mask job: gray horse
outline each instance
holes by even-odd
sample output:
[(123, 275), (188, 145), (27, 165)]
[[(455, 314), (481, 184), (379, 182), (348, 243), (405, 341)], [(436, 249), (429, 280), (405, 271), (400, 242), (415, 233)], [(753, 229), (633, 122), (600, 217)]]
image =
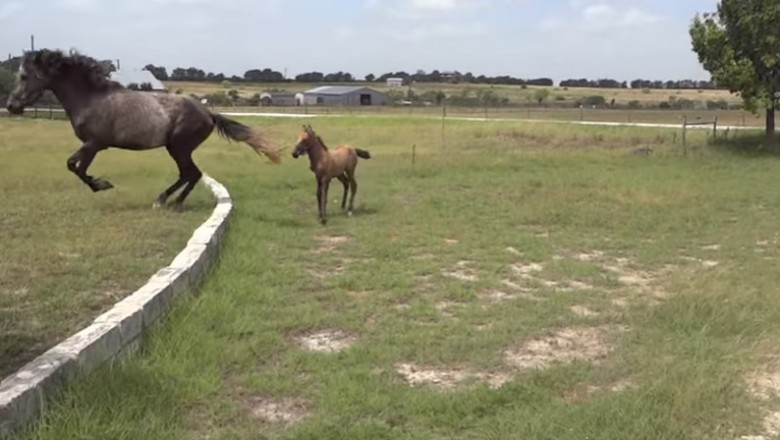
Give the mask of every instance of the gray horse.
[(111, 147), (137, 151), (148, 150), (164, 146), (178, 166), (179, 179), (157, 197), (155, 206), (164, 206), (169, 197), (184, 186), (182, 191), (172, 204), (179, 207), (203, 175), (191, 158), (193, 151), (210, 136), (215, 127), (222, 137), (246, 143), (259, 154), (264, 154), (274, 163), (279, 163), (281, 159), (279, 152), (268, 144), (261, 135), (244, 125), (208, 110), (199, 102), (189, 97), (159, 93), (132, 91), (108, 79), (108, 73), (101, 63), (92, 58), (77, 54), (64, 55), (61, 51), (41, 50), (26, 53), (21, 64), (16, 85), (8, 100), (7, 108), (11, 114), (20, 114), (40, 97), (45, 90), (51, 90), (65, 109), (75, 134), (84, 144), (67, 161), (67, 167), (95, 192), (114, 188), (108, 180), (87, 175), (87, 170), (98, 152)]

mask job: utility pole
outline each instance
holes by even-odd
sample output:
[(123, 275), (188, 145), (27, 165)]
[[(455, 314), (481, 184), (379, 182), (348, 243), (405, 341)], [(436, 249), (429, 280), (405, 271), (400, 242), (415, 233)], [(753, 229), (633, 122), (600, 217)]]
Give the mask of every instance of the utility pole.
[(120, 60), (118, 58), (116, 61), (116, 71), (121, 70)]
[(30, 39), (31, 41), (31, 50), (34, 51), (35, 49), (35, 39), (34, 35), (31, 35)]

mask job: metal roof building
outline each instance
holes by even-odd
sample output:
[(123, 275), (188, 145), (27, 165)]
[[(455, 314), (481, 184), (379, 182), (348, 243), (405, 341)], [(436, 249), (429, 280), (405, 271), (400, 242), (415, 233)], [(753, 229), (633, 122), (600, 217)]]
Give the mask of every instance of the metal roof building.
[(362, 106), (381, 105), (386, 102), (387, 96), (383, 93), (365, 86), (321, 86), (309, 90), (303, 93), (306, 105), (333, 105), (356, 106)]
[(139, 86), (144, 83), (148, 83), (151, 84), (153, 90), (159, 91), (166, 90), (166, 88), (164, 84), (152, 75), (152, 73), (146, 70), (120, 70), (112, 72), (110, 79), (119, 83), (126, 87), (133, 83)]

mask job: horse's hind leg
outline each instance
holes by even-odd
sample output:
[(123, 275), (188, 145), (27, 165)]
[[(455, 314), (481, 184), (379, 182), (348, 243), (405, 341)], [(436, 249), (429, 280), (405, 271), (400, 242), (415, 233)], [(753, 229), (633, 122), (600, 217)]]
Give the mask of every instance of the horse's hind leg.
[(349, 184), (349, 180), (346, 174), (346, 173), (339, 176), (338, 177), (339, 180), (343, 185), (344, 190), (343, 195), (341, 207), (342, 210), (346, 209), (346, 204), (348, 192)]
[(188, 154), (186, 164), (186, 177), (187, 181), (186, 185), (174, 202), (174, 207), (180, 208), (189, 194), (194, 188), (201, 178), (203, 174), (195, 164), (190, 155)]
[(351, 216), (352, 214), (355, 196), (357, 191), (357, 185), (354, 173), (354, 170), (353, 170), (347, 174), (348, 180), (350, 187), (350, 198), (349, 202), (348, 215)]
[(95, 178), (87, 174), (87, 170), (93, 161), (97, 153), (105, 148), (89, 142), (87, 142), (72, 155), (67, 159), (67, 166), (69, 170), (75, 174), (94, 192), (111, 189), (114, 186), (108, 180), (100, 178)]
[(187, 172), (186, 165), (187, 167), (186, 159), (184, 158), (169, 146), (166, 146), (166, 150), (176, 163), (179, 173), (178, 179), (170, 186), (159, 195), (153, 206), (156, 208), (165, 206), (166, 203), (169, 197), (187, 183), (186, 172)]

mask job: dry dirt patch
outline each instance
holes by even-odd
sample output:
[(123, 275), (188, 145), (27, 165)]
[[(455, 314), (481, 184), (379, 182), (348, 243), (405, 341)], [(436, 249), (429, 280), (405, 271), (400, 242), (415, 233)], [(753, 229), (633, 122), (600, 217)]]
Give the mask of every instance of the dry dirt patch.
[(612, 350), (609, 339), (615, 329), (607, 327), (571, 327), (558, 330), (548, 335), (526, 341), (522, 346), (505, 350), (504, 355), (506, 362), (513, 366), (523, 369), (542, 369), (547, 368), (557, 363), (568, 363), (576, 361), (595, 363), (603, 361)]
[[(780, 397), (780, 370), (773, 368), (766, 368), (747, 376), (746, 380), (748, 391), (756, 398), (765, 402), (768, 402)], [(759, 435), (747, 435), (740, 437), (743, 440), (766, 440), (777, 437), (780, 433), (780, 411), (770, 410), (764, 413), (764, 418), (762, 424), (764, 432)]]
[(320, 236), (315, 239), (320, 243), (318, 247), (313, 251), (317, 253), (331, 252), (337, 249), (343, 245), (350, 241), (350, 237), (344, 236)]
[(342, 351), (352, 345), (356, 341), (355, 337), (340, 330), (325, 330), (296, 337), (296, 341), (301, 348), (305, 350), (310, 351), (330, 353)]
[(431, 385), (442, 390), (449, 390), (454, 388), (460, 384), (467, 381), (476, 381), (486, 383), (490, 388), (495, 389), (500, 387), (511, 379), (510, 375), (499, 373), (495, 373), (475, 372), (464, 369), (443, 369), (425, 368), (409, 363), (400, 363), (396, 365), (396, 372), (402, 376), (409, 385), (414, 386)]
[(292, 425), (300, 421), (308, 415), (309, 411), (309, 405), (305, 400), (288, 398), (282, 399), (272, 399), (260, 396), (254, 396), (245, 399), (244, 404), (251, 417), (256, 420), (264, 423), (288, 426)]
[(467, 282), (471, 282), (478, 281), (479, 278), (474, 269), (468, 267), (471, 263), (468, 261), (459, 261), (456, 265), (455, 269), (448, 271), (442, 271), (442, 274), (447, 277), (454, 278), (461, 281)]
[(600, 315), (599, 313), (594, 311), (587, 307), (582, 305), (576, 305), (571, 307), (570, 308), (571, 312), (578, 316), (583, 317), (596, 317)]

